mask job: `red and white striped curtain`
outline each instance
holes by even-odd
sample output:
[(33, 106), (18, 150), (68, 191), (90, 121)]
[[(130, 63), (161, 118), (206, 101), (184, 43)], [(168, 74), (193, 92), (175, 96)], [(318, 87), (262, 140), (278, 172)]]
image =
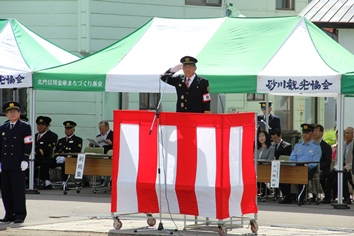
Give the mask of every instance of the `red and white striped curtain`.
[(253, 151), (254, 146), (255, 118), (255, 113), (219, 114), (181, 113), (173, 113), (161, 112), (153, 127), (151, 128), (155, 113), (146, 111), (114, 111), (114, 137), (111, 212), (120, 212), (159, 213), (159, 191), (161, 191), (161, 213), (175, 213), (209, 217), (220, 219), (251, 213), (257, 213), (256, 196), (256, 180)]

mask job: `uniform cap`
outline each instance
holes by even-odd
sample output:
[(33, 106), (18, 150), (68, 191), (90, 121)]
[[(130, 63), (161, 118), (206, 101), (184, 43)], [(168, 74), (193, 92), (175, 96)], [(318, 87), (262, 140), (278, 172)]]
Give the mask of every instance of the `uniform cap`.
[(311, 124), (304, 123), (302, 124), (301, 125), (303, 134), (304, 133), (313, 132), (315, 128), (315, 126)]
[[(264, 102), (259, 102), (260, 105), (262, 110), (265, 110), (266, 108), (266, 102), (262, 101)], [(268, 107), (271, 107), (272, 106), (272, 102), (268, 102)]]
[(46, 116), (38, 116), (36, 120), (37, 125), (39, 124), (43, 124), (47, 126), (50, 124), (51, 120), (51, 118)]
[(3, 112), (6, 113), (8, 111), (12, 110), (16, 110), (20, 111), (21, 106), (20, 105), (18, 102), (12, 101), (10, 102), (8, 102), (3, 105)]
[(73, 121), (67, 121), (63, 122), (64, 127), (67, 128), (71, 128), (76, 126), (77, 124)]
[(199, 61), (195, 58), (190, 56), (185, 56), (181, 58), (180, 61), (182, 64), (194, 64), (198, 62)]
[(26, 122), (28, 122), (29, 121), (27, 117), (27, 116), (21, 114), (20, 116), (20, 120), (22, 120)]

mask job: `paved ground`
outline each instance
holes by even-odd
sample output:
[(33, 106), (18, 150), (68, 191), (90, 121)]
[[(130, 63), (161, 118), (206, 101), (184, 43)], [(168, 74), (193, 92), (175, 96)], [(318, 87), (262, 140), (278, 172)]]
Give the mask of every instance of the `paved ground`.
[[(27, 203), (28, 215), (24, 224), (19, 225), (4, 223), (0, 223), (0, 235), (42, 236), (46, 235), (57, 236), (85, 236), (122, 235), (169, 235), (170, 231), (152, 229), (145, 231), (133, 232), (147, 226), (145, 214), (123, 214), (119, 216), (123, 225), (121, 230), (114, 230), (110, 207), (110, 194), (101, 192), (93, 194), (91, 188), (85, 188), (78, 194), (74, 191), (69, 191), (67, 196), (59, 190), (52, 190), (40, 191), (40, 194), (27, 194)], [(259, 212), (256, 216), (259, 229), (257, 235), (354, 235), (354, 204), (351, 209), (341, 210), (335, 209), (330, 205), (306, 205), (300, 207), (294, 204), (290, 205), (280, 205), (271, 199), (258, 204)], [(183, 215), (164, 215), (160, 221), (158, 213), (155, 217), (158, 226), (160, 222), (164, 229), (178, 229), (178, 231), (171, 231), (174, 235), (219, 235), (216, 222), (211, 222), (210, 226), (205, 228), (205, 218), (199, 217), (200, 222), (204, 227), (184, 230)], [(231, 235), (253, 235), (249, 226), (249, 218), (254, 218), (253, 214), (245, 217), (242, 223), (239, 219), (235, 220), (234, 224), (242, 224), (242, 228), (234, 228), (226, 234)], [(194, 224), (194, 218), (189, 217), (186, 223), (189, 227)], [(3, 207), (0, 203), (0, 217), (3, 217)]]

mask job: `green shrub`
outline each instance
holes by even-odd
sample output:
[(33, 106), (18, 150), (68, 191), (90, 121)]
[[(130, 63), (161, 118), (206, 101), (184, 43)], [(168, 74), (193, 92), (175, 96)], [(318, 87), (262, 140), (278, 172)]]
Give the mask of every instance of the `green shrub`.
[(323, 140), (327, 142), (328, 144), (332, 145), (336, 143), (336, 130), (330, 129), (331, 130), (326, 130), (324, 131)]

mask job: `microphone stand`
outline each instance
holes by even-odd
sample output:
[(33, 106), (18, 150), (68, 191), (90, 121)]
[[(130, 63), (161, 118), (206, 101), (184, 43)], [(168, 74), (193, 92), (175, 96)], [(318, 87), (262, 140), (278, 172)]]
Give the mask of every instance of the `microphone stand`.
[[(141, 230), (134, 230), (134, 232), (155, 230), (162, 231), (171, 235), (174, 233), (165, 229), (164, 229), (163, 225), (162, 220), (161, 191), (161, 174), (159, 152), (159, 122), (160, 108), (163, 96), (164, 95), (168, 79), (169, 78), (167, 78), (157, 106), (155, 112), (154, 118), (153, 118), (149, 132), (149, 136), (152, 133), (155, 122), (156, 122), (157, 126), (157, 142), (158, 162), (158, 193), (159, 191), (158, 196), (159, 204), (158, 202), (159, 208), (159, 224), (157, 229), (152, 228), (148, 228)], [(152, 214), (148, 213), (147, 216), (151, 218)], [(177, 232), (177, 229), (173, 230)], [(154, 221), (154, 218), (151, 219)], [(149, 223), (149, 218), (148, 221)]]

